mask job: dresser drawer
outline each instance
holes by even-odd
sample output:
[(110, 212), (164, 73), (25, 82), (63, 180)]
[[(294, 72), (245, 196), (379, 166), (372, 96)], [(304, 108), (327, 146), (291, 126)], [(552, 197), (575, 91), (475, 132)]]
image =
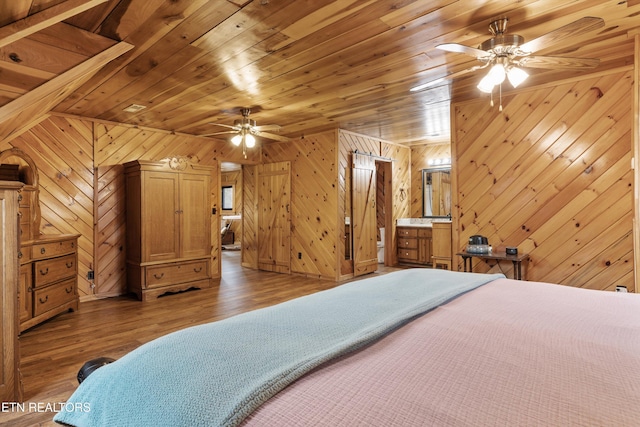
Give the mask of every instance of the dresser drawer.
[(76, 297), (76, 286), (75, 277), (50, 286), (34, 290), (34, 316), (37, 316), (66, 303), (73, 301)]
[(34, 262), (34, 286), (38, 288), (62, 279), (69, 277), (74, 277), (77, 273), (76, 258), (76, 254), (69, 255), (57, 258), (38, 261)]
[(417, 237), (417, 228), (411, 228), (397, 227), (397, 231), (398, 237)]
[(69, 240), (51, 242), (34, 242), (32, 247), (31, 258), (34, 259), (39, 259), (48, 258), (76, 252), (76, 242), (74, 238)]
[(416, 249), (410, 249), (398, 248), (397, 253), (399, 261), (416, 262), (418, 261), (418, 250)]
[(209, 267), (209, 260), (195, 261), (149, 267), (146, 268), (146, 287), (149, 288), (159, 287), (168, 285), (188, 282), (198, 280), (210, 278)]
[(399, 238), (397, 244), (397, 246), (398, 250), (405, 249), (417, 249), (418, 245), (417, 244), (418, 240), (414, 238), (410, 239), (404, 238)]

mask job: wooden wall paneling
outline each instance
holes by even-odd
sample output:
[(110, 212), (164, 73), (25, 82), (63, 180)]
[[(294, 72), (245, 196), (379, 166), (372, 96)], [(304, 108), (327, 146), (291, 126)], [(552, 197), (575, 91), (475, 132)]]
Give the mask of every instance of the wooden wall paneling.
[(127, 292), (126, 283), (126, 258), (124, 242), (126, 237), (125, 186), (123, 166), (117, 165), (110, 166), (106, 165), (96, 168), (96, 214), (94, 275), (95, 279), (95, 293), (104, 296), (119, 295)]
[(391, 198), (392, 202), (390, 216), (387, 220), (387, 232), (391, 235), (386, 239), (385, 248), (385, 260), (392, 265), (397, 265), (397, 251), (393, 248), (397, 248), (397, 241), (396, 226), (398, 218), (407, 218), (411, 216), (411, 166), (411, 151), (410, 147), (387, 143), (381, 143), (381, 155), (384, 157), (392, 158), (392, 171)]
[(336, 242), (340, 234), (338, 223), (343, 226), (343, 215), (338, 222), (338, 204), (337, 185), (338, 175), (336, 161), (337, 144), (334, 131), (311, 135), (285, 143), (266, 144), (263, 149), (264, 162), (291, 161), (292, 180), (291, 185), (291, 219), (292, 223), (291, 246), (291, 272), (334, 280), (338, 278), (337, 268), (339, 252)]
[[(463, 248), (470, 234), (484, 234), (494, 247), (518, 246), (521, 251), (531, 253), (532, 260), (527, 271), (527, 279), (549, 281), (570, 285), (609, 289), (616, 284), (622, 284), (633, 290), (634, 286), (629, 279), (634, 264), (627, 261), (631, 250), (629, 237), (630, 222), (624, 219), (632, 209), (631, 190), (633, 186), (630, 176), (631, 106), (629, 90), (633, 82), (629, 72), (623, 70), (568, 82), (559, 82), (557, 86), (540, 88), (514, 93), (503, 98), (504, 111), (500, 113), (483, 101), (455, 104), (453, 117), (455, 133), (454, 145), (456, 187), (459, 209), (458, 250)], [(610, 277), (610, 282), (598, 284), (586, 277)], [(477, 260), (475, 268), (487, 271), (487, 265)], [(498, 266), (510, 274), (510, 265)], [(617, 277), (628, 282), (614, 284)], [(612, 222), (619, 221), (618, 226), (610, 228)]]
[(410, 166), (411, 172), (411, 204), (410, 217), (415, 218), (423, 217), (423, 200), (422, 177), (422, 170), (432, 167), (428, 163), (430, 159), (447, 158), (451, 158), (451, 145), (448, 141), (447, 143), (433, 143), (410, 146), (411, 154), (411, 162)]
[[(565, 90), (561, 89), (553, 92), (567, 94), (570, 103), (557, 102), (560, 106), (547, 114), (551, 119), (539, 118), (535, 127), (526, 133), (516, 130), (518, 134), (514, 139), (505, 139), (511, 147), (496, 146), (495, 138), (476, 138), (475, 150), (468, 155), (458, 158), (461, 170), (460, 183), (458, 193), (465, 198), (467, 209), (474, 206), (480, 200), (485, 200), (489, 197), (493, 198), (490, 210), (486, 206), (474, 213), (478, 218), (475, 223), (487, 224), (492, 217), (507, 210), (520, 207), (511, 203), (509, 192), (504, 191), (508, 188), (527, 188), (526, 184), (536, 177), (549, 161), (548, 155), (541, 155), (566, 131), (567, 123), (572, 123), (579, 118), (583, 111), (576, 107), (578, 103), (572, 93), (580, 94), (582, 91)], [(589, 91), (586, 87), (591, 87), (592, 82), (584, 86), (584, 90), (594, 96), (586, 101), (586, 106), (597, 100), (597, 91)], [(523, 113), (520, 117), (510, 117), (509, 123), (519, 121), (530, 114)], [(532, 113), (542, 114), (545, 109), (538, 106)], [(470, 220), (466, 227), (473, 227), (472, 218), (468, 216), (461, 221)], [(508, 126), (504, 134), (511, 136), (512, 128)], [(516, 129), (528, 129), (525, 123)], [(469, 230), (468, 235), (475, 234), (477, 230)], [(487, 188), (496, 189), (489, 193)], [(547, 105), (554, 105), (549, 99)], [(502, 123), (507, 121), (495, 120)], [(518, 182), (523, 183), (519, 187)]]
[(86, 153), (87, 148), (91, 146), (91, 142), (86, 141), (86, 132), (83, 124), (73, 124), (63, 119), (59, 120), (49, 118), (13, 140), (12, 144), (26, 153), (33, 159), (38, 169), (40, 178), (40, 198), (41, 222), (40, 232), (44, 234), (80, 234), (78, 241), (78, 291), (81, 299), (93, 294), (86, 277), (87, 271), (92, 268), (94, 251), (93, 218), (93, 166), (91, 162), (91, 155)]

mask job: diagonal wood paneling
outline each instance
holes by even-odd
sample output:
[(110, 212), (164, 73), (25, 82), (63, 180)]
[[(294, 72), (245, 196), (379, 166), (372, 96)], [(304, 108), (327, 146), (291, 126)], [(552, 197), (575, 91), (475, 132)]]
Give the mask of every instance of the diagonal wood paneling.
[(88, 270), (92, 268), (94, 261), (93, 211), (94, 207), (93, 192), (93, 168), (90, 136), (87, 132), (89, 123), (79, 120), (70, 120), (59, 117), (50, 117), (13, 140), (11, 144), (27, 153), (34, 161), (38, 170), (39, 178), (41, 221), (40, 232), (44, 234), (80, 234), (78, 241), (78, 289), (80, 297), (84, 298), (93, 294), (90, 284), (86, 279)]
[[(455, 133), (452, 149), (456, 158), (456, 167), (459, 226), (459, 249), (463, 248), (470, 234), (484, 234), (495, 248), (517, 245), (521, 252), (530, 253), (532, 258), (526, 275), (527, 279), (553, 282), (574, 286), (610, 290), (622, 284), (633, 291), (632, 200), (633, 176), (631, 168), (632, 76), (627, 70), (560, 83), (556, 85), (522, 92), (503, 98), (504, 112), (489, 106), (486, 100), (456, 105), (454, 109)], [(477, 268), (486, 270), (487, 266), (478, 261)], [(510, 275), (510, 265), (500, 265)]]
[(339, 233), (336, 214), (338, 201), (337, 188), (338, 175), (336, 161), (336, 148), (335, 131), (310, 136), (287, 143), (266, 145), (263, 149), (263, 163), (291, 161), (291, 220), (292, 224), (291, 243), (291, 272), (335, 280), (338, 274), (337, 267), (338, 255), (335, 240)]

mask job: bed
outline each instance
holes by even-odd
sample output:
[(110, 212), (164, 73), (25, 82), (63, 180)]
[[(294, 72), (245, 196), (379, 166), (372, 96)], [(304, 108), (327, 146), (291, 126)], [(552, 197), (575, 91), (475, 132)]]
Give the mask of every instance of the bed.
[(502, 275), (475, 274), (431, 269), (408, 269), (356, 281), (322, 292), (205, 325), (188, 328), (147, 343), (122, 358), (93, 372), (78, 388), (54, 419), (59, 424), (79, 426), (351, 426), (355, 425), (402, 426), (426, 425), (441, 426), (554, 426), (565, 425), (596, 426), (638, 426), (640, 422), (640, 295), (589, 290), (550, 284), (507, 279)]

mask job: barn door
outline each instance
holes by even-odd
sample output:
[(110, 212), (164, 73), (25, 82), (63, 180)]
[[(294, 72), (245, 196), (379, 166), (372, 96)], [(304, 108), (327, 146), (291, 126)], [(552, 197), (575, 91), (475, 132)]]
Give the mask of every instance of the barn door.
[(352, 168), (352, 210), (351, 221), (353, 237), (353, 249), (354, 277), (376, 271), (378, 263), (376, 241), (377, 237), (376, 208), (376, 172), (375, 159), (369, 156), (353, 153)]
[(290, 162), (281, 162), (277, 163), (258, 165), (258, 269), (283, 273), (290, 273)]

